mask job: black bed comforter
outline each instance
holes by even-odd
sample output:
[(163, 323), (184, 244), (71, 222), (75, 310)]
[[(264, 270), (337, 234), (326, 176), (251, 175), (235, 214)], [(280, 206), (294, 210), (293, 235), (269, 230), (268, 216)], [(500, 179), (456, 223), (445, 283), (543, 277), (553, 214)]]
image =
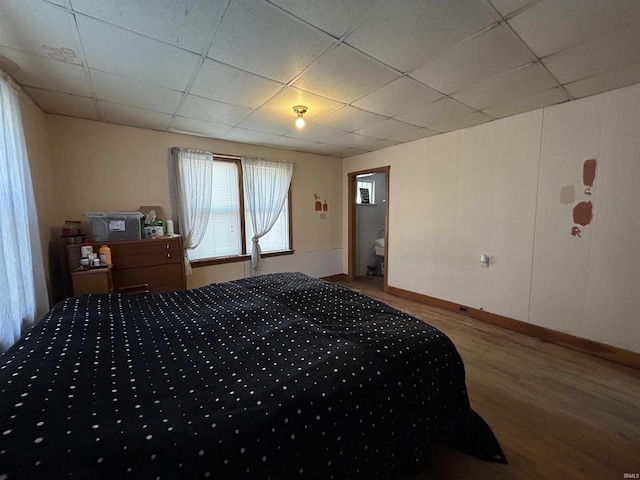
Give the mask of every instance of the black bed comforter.
[(443, 442), (486, 460), (505, 461), (501, 449), (487, 424), (469, 408), (463, 364), (452, 342), (440, 331), (384, 304), (331, 283), (298, 274), (271, 274), (179, 292), (155, 295), (88, 295), (64, 300), (55, 307), (0, 359), (0, 479), (193, 479), (395, 478), (397, 474), (418, 474), (424, 445)]

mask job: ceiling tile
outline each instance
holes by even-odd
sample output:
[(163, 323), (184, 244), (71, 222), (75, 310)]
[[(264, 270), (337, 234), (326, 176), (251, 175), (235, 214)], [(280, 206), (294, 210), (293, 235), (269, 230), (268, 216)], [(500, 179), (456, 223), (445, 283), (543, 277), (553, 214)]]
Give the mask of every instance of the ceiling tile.
[(291, 117), (279, 115), (275, 113), (258, 110), (240, 122), (237, 126), (241, 128), (269, 133), (280, 136), (290, 132), (295, 121), (295, 117), (292, 113)]
[(172, 117), (168, 114), (153, 112), (123, 105), (116, 104), (108, 102), (99, 101), (98, 106), (101, 118), (106, 122), (165, 131)]
[(375, 142), (367, 146), (367, 149), (370, 149), (370, 151), (375, 151), (397, 145), (402, 142), (396, 141), (381, 139), (380, 139)]
[(340, 157), (334, 153), (337, 150), (343, 148), (343, 147), (334, 146), (330, 146), (326, 144), (320, 143), (316, 143), (308, 145), (306, 149), (299, 149), (299, 151), (304, 151), (318, 155), (330, 156), (336, 158)]
[(228, 66), (212, 60), (207, 59), (201, 67), (190, 89), (190, 93), (206, 98), (254, 109), (261, 105), (283, 87), (283, 84), (245, 72), (236, 68)]
[(81, 66), (56, 60), (43, 56), (4, 47), (0, 47), (0, 55), (14, 64), (18, 69), (13, 71), (12, 75), (21, 85), (40, 88), (87, 97), (91, 96), (91, 90), (83, 67)]
[(338, 1), (334, 0), (316, 0), (308, 2), (297, 0), (268, 0), (272, 3), (289, 12), (293, 15), (311, 24), (337, 38), (341, 37), (359, 23), (383, 1), (361, 0)]
[(404, 132), (398, 135), (393, 136), (390, 140), (400, 142), (400, 143), (409, 142), (439, 134), (440, 132), (424, 128), (417, 128), (416, 130)]
[(280, 148), (284, 148), (294, 150), (305, 151), (314, 150), (320, 147), (320, 143), (297, 138), (295, 138), (284, 136), (280, 136), (275, 139), (270, 145)]
[[(309, 2), (287, 0), (0, 0), (0, 64), (46, 112), (234, 141), (346, 157), (456, 129), (640, 82), (640, 0), (316, 0)], [(307, 105), (306, 128), (295, 129), (293, 105)], [(538, 60), (530, 49), (547, 53)]]
[(183, 133), (192, 135), (196, 135), (215, 138), (219, 138), (224, 135), (232, 128), (228, 125), (224, 125), (211, 122), (178, 116), (174, 116), (166, 130), (177, 133)]
[(629, 24), (640, 21), (640, 2), (636, 0), (617, 0), (613, 1), (593, 0), (546, 0), (538, 3), (518, 14), (508, 21), (522, 40), (527, 43), (534, 53), (541, 58), (566, 48), (574, 46)]
[(612, 70), (615, 70), (624, 66), (640, 62), (640, 23), (636, 23), (574, 47), (546, 57), (543, 62), (550, 72), (563, 84)]
[(77, 16), (78, 28), (83, 40), (83, 46), (89, 67), (101, 71), (180, 91), (184, 91), (199, 59), (197, 55), (143, 36), (82, 16)]
[(98, 99), (110, 102), (128, 105), (134, 107), (157, 112), (173, 114), (178, 106), (183, 94), (179, 92), (161, 87), (93, 70), (91, 70), (91, 76), (95, 93)]
[(418, 107), (431, 103), (436, 100), (443, 98), (441, 94), (407, 77), (402, 77), (369, 94), (353, 103), (353, 106), (366, 110), (387, 116), (395, 116), (406, 112)]
[(417, 0), (396, 0), (387, 3), (377, 10), (352, 34), (346, 38), (346, 43), (404, 73), (409, 72), (423, 65), (442, 52), (466, 38), (479, 32), (500, 18), (485, 0), (460, 0), (444, 2)]
[(296, 87), (339, 101), (348, 103), (387, 83), (400, 76), (388, 67), (360, 53), (348, 46), (340, 45), (323, 56), (291, 84)]
[(640, 83), (640, 63), (631, 65), (612, 71), (608, 72), (565, 85), (565, 87), (571, 96), (575, 98), (579, 98), (600, 93), (638, 83)]
[(73, 10), (135, 32), (199, 54), (203, 52), (204, 47), (208, 48), (212, 37), (219, 24), (229, 0), (182, 0), (178, 2), (147, 0), (110, 0), (106, 2), (102, 0), (70, 0)]
[(420, 82), (446, 94), (451, 94), (475, 83), (509, 71), (536, 60), (529, 50), (510, 29), (503, 24), (497, 26), (450, 49), (440, 56), (412, 73), (411, 76)]
[(332, 144), (346, 147), (355, 148), (365, 148), (369, 145), (379, 140), (379, 138), (375, 138), (353, 133), (347, 133), (332, 139)]
[(500, 105), (483, 110), (484, 113), (495, 118), (501, 118), (533, 110), (547, 106), (569, 101), (569, 97), (562, 87), (556, 87), (541, 92), (528, 97), (518, 99), (505, 104)]
[(447, 132), (466, 128), (484, 123), (493, 120), (493, 118), (480, 112), (474, 112), (465, 116), (430, 126), (430, 129), (440, 132)]
[(324, 143), (315, 143), (312, 150), (308, 150), (316, 154), (333, 156), (334, 157), (342, 158), (342, 155), (337, 154), (344, 150), (351, 150), (340, 146), (332, 145)]
[(236, 142), (254, 144), (259, 145), (276, 141), (278, 137), (278, 135), (235, 127), (222, 135), (222, 139)]
[(370, 125), (384, 121), (385, 117), (349, 106), (345, 106), (330, 113), (315, 121), (314, 123), (349, 132), (352, 132)]
[(363, 135), (381, 139), (394, 140), (392, 138), (418, 130), (418, 127), (392, 119), (388, 119), (380, 123), (358, 130), (356, 133)]
[(257, 0), (239, 0), (231, 2), (215, 37), (207, 56), (226, 64), (232, 65), (247, 71), (285, 83), (289, 82), (332, 45), (333, 41), (329, 36), (303, 24), (271, 5)]
[(370, 150), (349, 148), (347, 147), (334, 146), (328, 150), (327, 154), (340, 158), (346, 158), (367, 153)]
[(321, 96), (292, 87), (285, 87), (261, 107), (259, 111), (265, 114), (271, 114), (283, 116), (290, 118), (292, 123), (295, 120), (296, 116), (292, 109), (295, 105), (304, 105), (308, 109), (304, 116), (305, 121), (313, 123), (317, 119), (343, 106), (343, 104)]
[(464, 116), (472, 112), (473, 109), (454, 100), (446, 98), (430, 104), (426, 106), (415, 109), (405, 114), (398, 116), (397, 119), (411, 124), (423, 127)]
[(322, 142), (336, 138), (344, 135), (347, 132), (332, 128), (307, 123), (303, 128), (299, 129), (291, 122), (291, 129), (286, 135), (295, 138), (299, 138), (310, 141)]
[(478, 110), (483, 110), (491, 107), (509, 102), (518, 98), (532, 95), (558, 85), (554, 78), (539, 63), (534, 63), (527, 66), (474, 85), (453, 95), (455, 99)]
[(0, 17), (2, 24), (0, 30), (0, 45), (6, 46), (39, 55), (43, 55), (62, 60), (69, 63), (82, 64), (80, 44), (78, 42), (73, 15), (56, 6), (42, 1), (8, 0), (1, 0), (0, 5)]
[(178, 115), (221, 124), (235, 125), (252, 113), (251, 109), (203, 98), (192, 95), (187, 95), (178, 111)]
[(500, 14), (503, 16), (507, 16), (539, 0), (489, 0)]
[(94, 120), (98, 120), (97, 112), (95, 102), (92, 98), (47, 90), (37, 89), (26, 87), (25, 90), (31, 99), (47, 113), (69, 116)]
[(311, 152), (322, 155), (333, 155), (332, 152), (338, 149), (342, 149), (344, 147), (340, 147), (333, 145), (328, 144), (324, 143), (316, 142), (313, 145), (313, 150), (308, 150)]

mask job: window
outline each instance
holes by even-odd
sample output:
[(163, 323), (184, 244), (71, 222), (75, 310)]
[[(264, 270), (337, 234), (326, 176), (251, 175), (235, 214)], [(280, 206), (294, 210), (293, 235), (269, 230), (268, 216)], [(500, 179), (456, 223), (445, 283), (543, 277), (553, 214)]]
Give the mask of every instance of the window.
[(212, 177), (211, 200), (207, 225), (204, 235), (198, 247), (187, 251), (189, 260), (197, 260), (207, 258), (223, 257), (243, 254), (241, 243), (242, 233), (241, 225), (239, 177), (240, 171), (236, 161), (214, 160)]
[(361, 180), (358, 176), (357, 180), (356, 191), (356, 204), (375, 204), (375, 182), (372, 180)]
[[(244, 207), (242, 170), (240, 160), (236, 158), (226, 158), (213, 156), (213, 169), (211, 175), (211, 194), (210, 206), (198, 207), (209, 210), (207, 226), (200, 242), (195, 248), (187, 250), (187, 256), (189, 260), (206, 264), (208, 260), (222, 259), (235, 260), (251, 253), (253, 232), (250, 217)], [(289, 200), (288, 198), (275, 224), (269, 232), (259, 240), (262, 253), (286, 252), (290, 251), (290, 233)], [(193, 203), (186, 207), (192, 209), (196, 208)]]
[[(281, 213), (271, 230), (264, 236), (260, 239), (260, 243), (263, 254), (264, 253), (288, 250), (290, 248), (289, 243), (289, 234), (290, 230), (289, 221), (289, 199), (287, 198)], [(247, 212), (245, 212), (245, 217), (246, 241), (245, 246), (246, 252), (250, 252), (252, 247), (252, 238), (254, 234), (252, 225)]]

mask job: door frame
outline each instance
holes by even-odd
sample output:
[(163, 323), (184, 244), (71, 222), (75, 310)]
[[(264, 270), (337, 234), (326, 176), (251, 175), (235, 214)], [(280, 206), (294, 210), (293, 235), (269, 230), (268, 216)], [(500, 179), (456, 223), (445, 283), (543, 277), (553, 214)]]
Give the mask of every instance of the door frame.
[(385, 223), (384, 234), (385, 243), (384, 250), (384, 265), (383, 280), (384, 290), (387, 291), (388, 285), (388, 242), (389, 220), (389, 205), (390, 166), (384, 166), (348, 173), (347, 185), (348, 205), (348, 282), (354, 282), (356, 278), (356, 261), (355, 257), (356, 253), (356, 176), (369, 173), (385, 173), (385, 208), (384, 219)]

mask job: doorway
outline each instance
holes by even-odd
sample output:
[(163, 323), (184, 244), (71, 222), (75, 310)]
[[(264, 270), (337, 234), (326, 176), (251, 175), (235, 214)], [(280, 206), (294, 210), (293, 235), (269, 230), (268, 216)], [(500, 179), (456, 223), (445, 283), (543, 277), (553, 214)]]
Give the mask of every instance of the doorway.
[(390, 166), (386, 166), (348, 173), (348, 282), (354, 282), (358, 277), (375, 282), (375, 277), (382, 279), (381, 286), (383, 290), (387, 290), (388, 254), (388, 238)]

